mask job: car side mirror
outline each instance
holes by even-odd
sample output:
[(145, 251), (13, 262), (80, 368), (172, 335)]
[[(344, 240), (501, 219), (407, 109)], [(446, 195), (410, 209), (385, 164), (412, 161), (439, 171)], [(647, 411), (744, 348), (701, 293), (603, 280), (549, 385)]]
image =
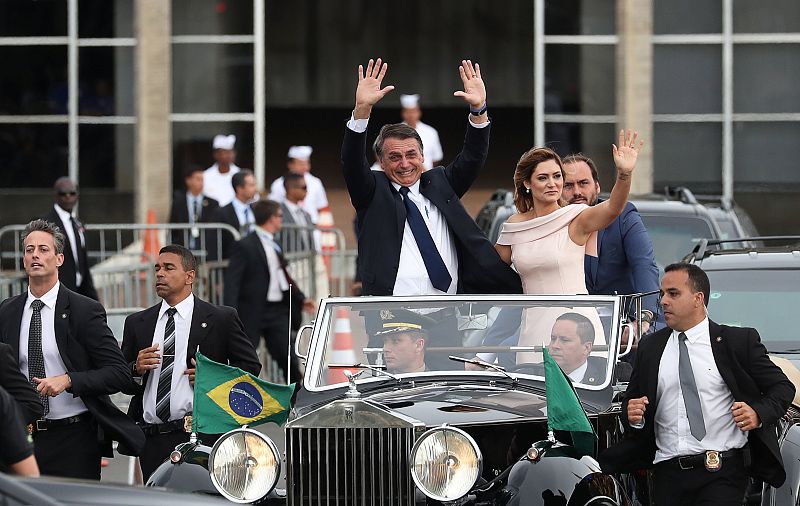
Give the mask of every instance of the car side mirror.
[(313, 332), (313, 320), (311, 323), (303, 326), (299, 329), (294, 345), (295, 347), (295, 353), (297, 357), (302, 359), (307, 360), (307, 357)]

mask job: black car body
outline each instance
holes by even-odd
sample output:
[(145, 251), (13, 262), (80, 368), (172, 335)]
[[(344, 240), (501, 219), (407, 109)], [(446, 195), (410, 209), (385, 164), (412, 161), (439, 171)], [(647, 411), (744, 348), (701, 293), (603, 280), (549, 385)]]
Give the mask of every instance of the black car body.
[[(493, 345), (483, 341), (492, 326), (501, 324), (503, 308), (522, 309), (513, 323), (519, 328), (521, 314), (536, 315), (549, 326), (565, 311), (589, 315), (596, 333), (590, 359), (601, 368), (598, 376), (573, 385), (598, 437), (593, 456), (620, 437), (619, 404), (614, 401), (618, 386), (617, 346), (626, 307), (633, 307), (623, 296), (446, 296), (337, 298), (323, 300), (314, 325), (301, 332), (297, 351), (306, 361), (306, 373), (285, 428), (286, 445), (285, 462), (275, 455), (273, 469), (285, 470), (286, 490), (271, 488), (266, 497), (240, 494), (247, 466), (235, 467), (244, 461), (224, 443), (227, 436), (242, 439), (241, 452), (252, 452), (245, 440), (264, 449), (263, 435), (232, 430), (217, 442), (208, 460), (211, 478), (222, 494), (233, 500), (271, 504), (514, 505), (551, 503), (625, 505), (631, 503), (619, 479), (602, 473), (594, 457), (579, 454), (572, 446), (569, 433), (548, 432), (546, 387), (541, 362), (542, 346), (549, 344), (550, 334), (531, 336), (518, 331)], [(386, 370), (383, 343), (372, 330), (384, 315), (399, 311), (409, 311), (453, 319), (459, 335), (455, 342), (439, 343), (433, 335), (425, 346), (427, 371), (410, 373)], [(490, 363), (511, 363), (506, 367), (467, 367), (463, 361), (479, 355)], [(182, 466), (177, 462), (162, 465), (157, 474)]]

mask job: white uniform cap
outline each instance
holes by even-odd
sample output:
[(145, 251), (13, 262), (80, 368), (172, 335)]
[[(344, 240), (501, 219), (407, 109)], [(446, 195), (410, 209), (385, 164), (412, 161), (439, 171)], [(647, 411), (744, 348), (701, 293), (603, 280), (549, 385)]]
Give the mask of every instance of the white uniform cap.
[(288, 158), (292, 159), (296, 159), (304, 161), (308, 161), (309, 160), (313, 150), (311, 146), (291, 146), (288, 152)]
[(230, 135), (216, 135), (213, 140), (213, 149), (218, 149), (233, 150), (235, 144), (236, 136), (232, 134)]
[(400, 96), (400, 100), (403, 108), (414, 108), (418, 107), (418, 104), (420, 96), (419, 94), (405, 95), (405, 94)]

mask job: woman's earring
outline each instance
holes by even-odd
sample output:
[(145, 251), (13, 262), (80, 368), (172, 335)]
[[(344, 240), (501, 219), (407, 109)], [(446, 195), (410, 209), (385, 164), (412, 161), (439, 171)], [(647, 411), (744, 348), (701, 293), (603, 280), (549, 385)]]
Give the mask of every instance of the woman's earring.
[(526, 187), (525, 192), (526, 194), (530, 194), (530, 188)]

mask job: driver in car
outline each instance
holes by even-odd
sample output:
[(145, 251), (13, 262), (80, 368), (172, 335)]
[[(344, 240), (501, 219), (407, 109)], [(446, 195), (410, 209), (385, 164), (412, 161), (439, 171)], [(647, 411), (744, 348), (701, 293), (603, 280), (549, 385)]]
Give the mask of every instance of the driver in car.
[(432, 319), (409, 310), (380, 310), (381, 328), (375, 335), (383, 340), (383, 357), (388, 373), (405, 373), (424, 372), (428, 370), (425, 361), (425, 348), (428, 337), (428, 328), (435, 323)]
[(590, 356), (595, 338), (595, 331), (594, 326), (586, 316), (573, 312), (567, 312), (558, 317), (552, 328), (548, 351), (555, 361), (573, 382), (591, 385), (601, 384), (604, 377), (606, 364), (603, 358)]

